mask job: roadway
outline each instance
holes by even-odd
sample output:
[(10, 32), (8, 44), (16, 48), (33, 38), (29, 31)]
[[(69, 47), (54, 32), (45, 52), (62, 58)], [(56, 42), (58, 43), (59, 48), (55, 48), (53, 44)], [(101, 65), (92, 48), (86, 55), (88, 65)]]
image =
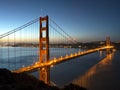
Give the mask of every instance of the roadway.
[(20, 73), (23, 72), (31, 72), (36, 70), (37, 69), (44, 68), (45, 67), (49, 67), (55, 65), (56, 65), (65, 61), (67, 61), (74, 58), (86, 55), (97, 51), (108, 49), (112, 49), (115, 47), (113, 46), (105, 46), (97, 48), (84, 51), (75, 53), (73, 54), (67, 55), (63, 57), (62, 56), (59, 58), (54, 58), (53, 60), (49, 60), (48, 62), (41, 63), (38, 61), (36, 62), (32, 65), (25, 67), (21, 67), (21, 68), (17, 70), (13, 70), (12, 72)]

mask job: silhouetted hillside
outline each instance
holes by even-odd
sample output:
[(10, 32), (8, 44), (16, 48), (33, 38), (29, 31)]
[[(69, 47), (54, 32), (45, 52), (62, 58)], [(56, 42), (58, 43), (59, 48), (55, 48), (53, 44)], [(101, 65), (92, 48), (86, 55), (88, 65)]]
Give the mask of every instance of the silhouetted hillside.
[(87, 90), (84, 88), (80, 87), (76, 85), (70, 84), (66, 86), (62, 89), (59, 88), (55, 86), (52, 86), (48, 85), (32, 76), (28, 75), (24, 73), (19, 73), (21, 74), (15, 73), (13, 73), (6, 69), (0, 69), (0, 90)]

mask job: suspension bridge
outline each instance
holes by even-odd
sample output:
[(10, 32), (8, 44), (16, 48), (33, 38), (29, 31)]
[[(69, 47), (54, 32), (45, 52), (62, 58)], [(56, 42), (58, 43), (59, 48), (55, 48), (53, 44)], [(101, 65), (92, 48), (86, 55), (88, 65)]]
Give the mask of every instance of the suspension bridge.
[[(106, 42), (107, 43), (103, 45), (95, 48), (93, 49), (84, 50), (84, 51), (79, 48), (78, 48), (77, 44), (80, 43), (67, 33), (52, 19), (47, 16), (44, 17), (41, 17), (31, 21), (15, 29), (0, 35), (0, 67), (3, 68), (7, 68), (11, 70), (13, 72), (19, 73), (26, 72), (32, 72), (38, 70), (39, 70), (40, 74), (40, 80), (41, 80), (48, 84), (50, 83), (50, 70), (51, 66), (59, 64), (74, 58), (83, 56), (97, 51), (106, 50), (106, 53), (110, 53), (110, 50), (114, 48), (115, 47), (111, 45), (110, 39), (111, 38), (107, 37)], [(77, 48), (75, 47), (76, 45), (77, 47)]]

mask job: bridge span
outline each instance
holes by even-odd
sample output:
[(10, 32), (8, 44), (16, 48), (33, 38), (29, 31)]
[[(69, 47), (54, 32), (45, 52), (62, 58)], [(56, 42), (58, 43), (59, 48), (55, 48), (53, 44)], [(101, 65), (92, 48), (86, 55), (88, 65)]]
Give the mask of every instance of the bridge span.
[(31, 72), (35, 71), (35, 70), (40, 68), (44, 69), (44, 67), (51, 67), (52, 65), (56, 65), (65, 61), (69, 61), (69, 60), (74, 58), (83, 56), (97, 51), (109, 49), (113, 49), (115, 47), (113, 46), (104, 46), (102, 47), (101, 47), (93, 49), (87, 50), (82, 52), (78, 52), (73, 54), (67, 55), (64, 57), (61, 56), (60, 58), (55, 58), (52, 60), (47, 61), (49, 62), (45, 62), (43, 63), (37, 62), (34, 64), (30, 66), (24, 67), (17, 70), (12, 71), (18, 73), (27, 72)]

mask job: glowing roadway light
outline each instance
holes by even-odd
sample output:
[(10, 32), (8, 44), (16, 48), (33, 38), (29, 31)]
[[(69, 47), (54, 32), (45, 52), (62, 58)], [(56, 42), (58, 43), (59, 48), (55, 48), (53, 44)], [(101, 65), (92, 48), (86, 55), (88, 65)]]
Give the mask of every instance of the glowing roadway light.
[(37, 64), (38, 64), (38, 62), (34, 63)]
[(52, 64), (53, 62), (53, 60), (49, 61), (49, 64)]
[(53, 65), (49, 66), (51, 67), (55, 66)]
[(66, 55), (66, 58), (68, 58), (68, 55)]
[(76, 56), (79, 54), (75, 53), (75, 57)]
[(42, 68), (42, 70), (45, 70), (45, 68)]
[(57, 61), (57, 60), (53, 60), (55, 64)]
[(29, 69), (30, 69), (30, 66), (26, 67)]
[(70, 57), (73, 57), (73, 54), (70, 54)]
[(40, 65), (43, 66), (43, 63)]
[(60, 58), (61, 59), (63, 59), (62, 55)]

